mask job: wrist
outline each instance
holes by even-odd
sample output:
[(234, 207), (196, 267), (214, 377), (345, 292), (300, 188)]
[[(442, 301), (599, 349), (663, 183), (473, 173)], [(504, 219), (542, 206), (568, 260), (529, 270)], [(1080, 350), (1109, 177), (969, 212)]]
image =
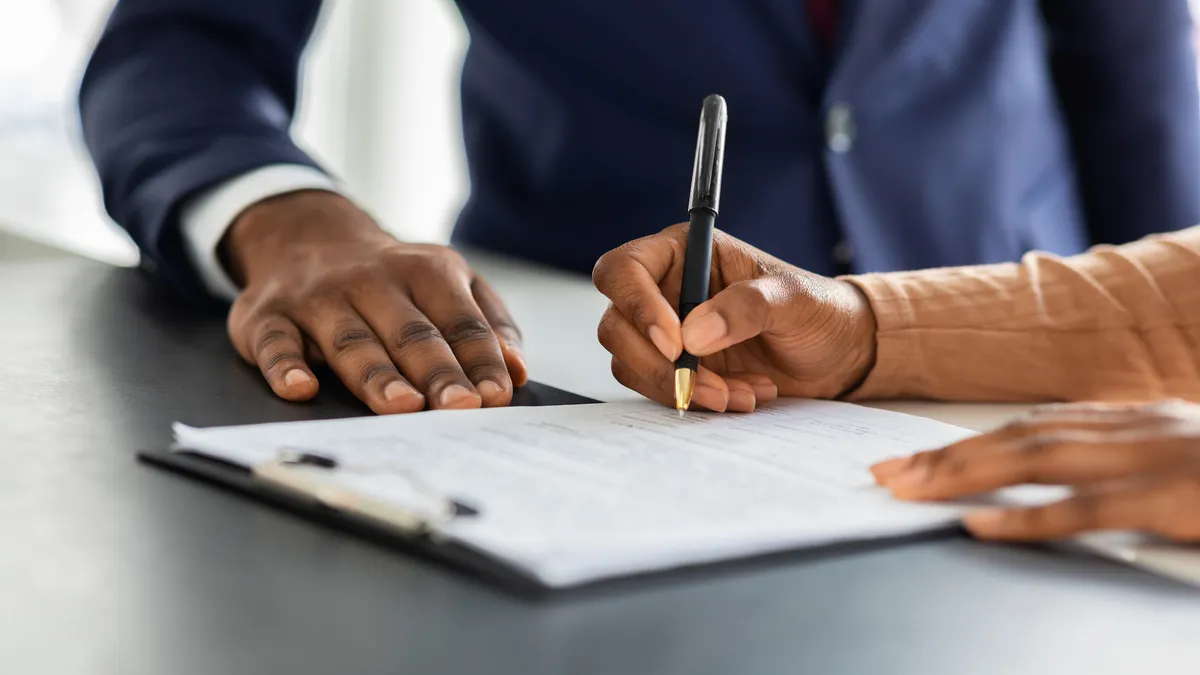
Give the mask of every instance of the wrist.
[(878, 345), (877, 332), (878, 327), (872, 304), (866, 292), (856, 284), (842, 280), (838, 280), (843, 287), (849, 289), (849, 294), (852, 298), (849, 311), (851, 318), (851, 346), (847, 371), (848, 375), (846, 385), (838, 398), (845, 398), (850, 396), (864, 384), (871, 374), (877, 362)]
[(222, 239), (219, 248), (220, 261), (236, 284), (243, 287), (262, 270), (269, 269), (290, 254), (309, 246), (321, 246), (376, 237), (389, 237), (367, 213), (339, 193), (317, 189), (292, 192), (267, 198), (249, 207), (236, 218)]

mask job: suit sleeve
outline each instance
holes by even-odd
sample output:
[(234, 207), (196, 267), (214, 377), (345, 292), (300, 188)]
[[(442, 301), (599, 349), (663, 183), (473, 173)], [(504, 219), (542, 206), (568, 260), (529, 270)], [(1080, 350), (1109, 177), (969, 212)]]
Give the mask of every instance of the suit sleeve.
[(1174, 231), (1200, 223), (1200, 102), (1197, 91), (1196, 58), (1192, 44), (1192, 21), (1186, 0), (1041, 0), (1053, 76), (1070, 134), (1080, 194), (1093, 243), (1123, 244), (1155, 232)]
[(88, 63), (80, 89), (79, 101), (84, 140), (99, 174), (106, 211), (130, 235), (142, 252), (143, 266), (160, 282), (186, 299), (201, 300), (209, 296), (185, 250), (178, 216), (185, 199), (226, 179), (269, 165), (319, 166), (291, 140), (290, 129), (297, 98), (299, 63), (312, 33), (322, 3), (318, 0), (119, 0)]

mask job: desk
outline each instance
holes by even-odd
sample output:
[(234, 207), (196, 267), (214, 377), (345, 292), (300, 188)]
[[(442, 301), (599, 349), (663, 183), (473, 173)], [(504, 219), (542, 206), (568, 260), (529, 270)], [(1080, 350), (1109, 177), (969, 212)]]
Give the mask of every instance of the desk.
[[(1111, 562), (1029, 548), (992, 546), (948, 536), (894, 547), (869, 547), (842, 555), (801, 554), (768, 563), (545, 601), (520, 600), (444, 570), (134, 462), (133, 450), (167, 444), (172, 419), (202, 425), (305, 419), (359, 414), (364, 410), (336, 387), (327, 387), (316, 405), (289, 405), (273, 398), (254, 370), (239, 363), (226, 343), (222, 318), (189, 316), (151, 292), (135, 272), (73, 258), (0, 264), (0, 637), (0, 672), (27, 674), (216, 675), (239, 673), (487, 673), (532, 675), (766, 673), (911, 673), (925, 675), (1048, 673), (1195, 673), (1200, 664), (1200, 592)], [(543, 381), (602, 399), (628, 396), (608, 375), (606, 354), (594, 343), (594, 324), (604, 304), (585, 280), (526, 272), (493, 260), (479, 266), (505, 294), (526, 331), (532, 370)], [(953, 421), (986, 427), (1012, 408), (899, 406)]]

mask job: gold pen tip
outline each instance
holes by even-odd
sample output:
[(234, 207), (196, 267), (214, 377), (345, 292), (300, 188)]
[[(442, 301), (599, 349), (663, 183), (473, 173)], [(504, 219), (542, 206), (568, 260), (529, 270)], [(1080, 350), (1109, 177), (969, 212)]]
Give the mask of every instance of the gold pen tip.
[(675, 398), (676, 408), (681, 418), (688, 409), (689, 409), (695, 386), (695, 371), (684, 368), (675, 370)]

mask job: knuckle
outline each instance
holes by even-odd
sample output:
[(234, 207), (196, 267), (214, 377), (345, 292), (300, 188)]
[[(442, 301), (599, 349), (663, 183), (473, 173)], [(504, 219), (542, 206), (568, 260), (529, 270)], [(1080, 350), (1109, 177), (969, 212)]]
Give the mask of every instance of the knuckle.
[(508, 378), (507, 369), (500, 363), (488, 360), (484, 360), (461, 364), (464, 372), (468, 379), (473, 382), (479, 382), (483, 380), (491, 380), (497, 382), (502, 382)]
[(464, 316), (451, 321), (443, 333), (446, 340), (451, 346), (463, 345), (494, 338), (494, 334), (490, 326), (484, 321), (476, 317)]
[(1037, 482), (1045, 475), (1048, 466), (1053, 460), (1056, 448), (1060, 445), (1062, 439), (1059, 435), (1050, 433), (1037, 433), (1027, 439), (1012, 458), (1012, 477), (1014, 481), (1022, 483)]
[(255, 343), (255, 353), (261, 354), (270, 350), (279, 348), (282, 343), (291, 341), (291, 336), (286, 332), (278, 328), (267, 328), (260, 333)]
[(277, 369), (282, 365), (292, 365), (302, 360), (301, 356), (298, 352), (287, 350), (281, 350), (270, 353), (262, 363), (262, 367), (264, 371), (271, 372)]
[(915, 454), (911, 459), (910, 467), (922, 471), (929, 472), (938, 471), (943, 463), (944, 453), (940, 450), (927, 450)]
[(395, 368), (390, 362), (376, 361), (368, 361), (363, 363), (360, 369), (360, 380), (365, 384), (369, 384), (378, 377), (382, 375), (386, 375), (396, 373)]
[[(662, 234), (670, 238), (682, 240), (686, 238), (690, 224), (691, 223), (687, 221), (682, 221), (669, 226), (662, 230)], [(714, 238), (719, 239), (729, 237), (722, 231), (714, 229)]]
[(434, 257), (446, 265), (460, 270), (469, 268), (469, 264), (459, 251), (449, 246), (436, 246)]
[[(740, 292), (739, 303), (748, 309), (752, 315), (764, 315), (774, 306), (781, 303), (790, 294), (786, 283), (781, 283), (778, 279), (770, 277), (762, 277), (739, 285)], [(808, 288), (805, 294), (815, 299), (820, 300), (819, 294), (824, 292), (819, 289)], [(803, 282), (810, 286), (808, 282)]]
[(504, 336), (507, 340), (519, 342), (523, 340), (523, 334), (519, 327), (512, 320), (505, 318), (499, 318), (490, 322), (493, 331)]
[(375, 338), (374, 334), (365, 327), (358, 325), (344, 325), (334, 329), (331, 339), (331, 346), (335, 354), (341, 354), (358, 349), (371, 343)]
[(610, 367), (611, 372), (614, 378), (623, 386), (630, 389), (636, 389), (637, 382), (631, 370), (620, 361), (615, 358), (611, 360)]
[(451, 247), (433, 245), (435, 246), (407, 247), (396, 250), (396, 269), (403, 271), (410, 271), (418, 276), (430, 276), (439, 278), (457, 275), (470, 268), (464, 257)]
[(608, 276), (613, 264), (614, 256), (619, 255), (619, 249), (615, 249), (607, 252), (598, 259), (592, 270), (592, 278), (594, 286), (603, 294), (608, 285)]
[(1061, 434), (1049, 432), (1039, 432), (1029, 436), (1022, 444), (1019, 451), (1028, 459), (1036, 460), (1044, 457), (1063, 442)]
[(611, 305), (602, 316), (597, 329), (597, 337), (602, 347), (613, 354), (616, 346), (619, 318), (614, 308)]
[(284, 309), (281, 302), (254, 291), (249, 291), (241, 294), (234, 301), (227, 316), (227, 330), (231, 335), (251, 333), (256, 330), (260, 330), (262, 325), (276, 321), (280, 317), (285, 315)]
[(434, 325), (424, 320), (411, 321), (403, 326), (391, 339), (389, 345), (393, 351), (403, 354), (420, 348), (425, 345), (442, 341), (442, 335)]
[(313, 274), (309, 277), (298, 280), (291, 286), (279, 286), (263, 304), (286, 310), (311, 311), (338, 305), (345, 295), (345, 272), (340, 270)]
[(365, 261), (352, 264), (339, 272), (332, 280), (334, 285), (346, 291), (355, 292), (360, 292), (380, 283), (381, 279), (380, 269), (376, 261)]
[(1014, 435), (1023, 434), (1032, 430), (1039, 428), (1044, 420), (1042, 419), (1049, 413), (1044, 413), (1038, 414), (1032, 412), (1008, 422), (1001, 427), (1001, 431), (1007, 432)]
[(250, 304), (245, 298), (245, 293), (234, 300), (226, 317), (226, 329), (227, 333), (230, 337), (234, 337), (244, 331), (250, 319)]
[(960, 477), (967, 472), (968, 461), (962, 458), (945, 457), (944, 461), (939, 462), (936, 467), (938, 475), (942, 478), (952, 480)]
[(999, 428), (994, 434), (999, 438), (1010, 441), (1018, 441), (1022, 439), (1031, 439), (1041, 433), (1047, 420), (1044, 416), (1037, 416), (1029, 414), (1008, 422)]
[(444, 383), (449, 384), (458, 382), (461, 377), (461, 372), (457, 365), (443, 362), (432, 364), (426, 369), (424, 374), (425, 384), (427, 388), (432, 387), (440, 383)]
[(622, 282), (626, 275), (622, 274), (622, 270), (628, 270), (631, 265), (636, 265), (641, 256), (645, 255), (646, 248), (653, 237), (649, 237), (629, 242), (607, 252), (599, 258), (593, 269), (592, 275), (594, 284), (601, 293), (611, 298), (620, 294)]

